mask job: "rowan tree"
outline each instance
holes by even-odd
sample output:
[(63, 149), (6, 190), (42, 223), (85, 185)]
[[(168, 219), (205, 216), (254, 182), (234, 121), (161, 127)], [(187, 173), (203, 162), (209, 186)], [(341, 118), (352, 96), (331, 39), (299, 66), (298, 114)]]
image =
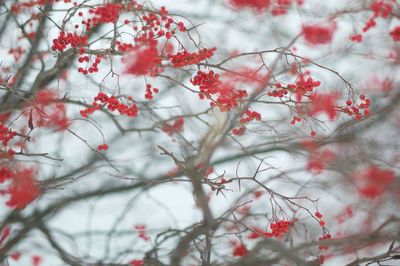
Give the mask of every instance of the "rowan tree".
[(400, 2), (396, 0), (334, 1), (302, 0), (222, 0), (218, 1), (64, 0), (2, 0), (0, 4), (0, 49), (2, 57), (0, 69), (0, 265), (52, 265), (130, 266), (225, 265), (397, 265), (400, 258), (400, 183), (398, 179), (400, 163), (399, 145), (400, 109), (399, 73), (400, 59)]

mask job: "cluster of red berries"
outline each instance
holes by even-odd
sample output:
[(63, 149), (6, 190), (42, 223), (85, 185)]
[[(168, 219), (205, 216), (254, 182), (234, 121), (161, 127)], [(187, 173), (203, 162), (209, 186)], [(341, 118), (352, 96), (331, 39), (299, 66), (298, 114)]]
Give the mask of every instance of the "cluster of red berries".
[(277, 97), (281, 98), (288, 94), (288, 90), (284, 88), (283, 88), (281, 83), (276, 83), (275, 86), (276, 89), (273, 90), (267, 93), (267, 95), (273, 97)]
[[(78, 72), (82, 73), (85, 75), (87, 75), (89, 73), (94, 73), (99, 71), (98, 66), (101, 62), (101, 58), (103, 58), (99, 55), (97, 55), (95, 61), (88, 67), (84, 69), (85, 68), (80, 67), (78, 68)], [(90, 57), (87, 55), (83, 55), (78, 58), (78, 62), (81, 63), (87, 62), (88, 64), (90, 61)]]
[(176, 133), (181, 132), (184, 124), (184, 118), (182, 117), (178, 117), (180, 118), (175, 119), (173, 123), (172, 124), (164, 123), (162, 127), (162, 131), (166, 133), (170, 136), (171, 136)]
[(362, 42), (362, 34), (353, 34), (355, 35), (351, 35), (350, 38), (351, 41), (359, 43)]
[[(130, 51), (138, 47), (147, 46), (151, 48), (156, 48), (158, 43), (158, 38), (163, 37), (169, 39), (176, 34), (176, 29), (182, 32), (187, 30), (183, 22), (176, 23), (174, 19), (172, 17), (168, 16), (168, 12), (165, 7), (161, 7), (158, 13), (154, 12), (147, 12), (141, 17), (143, 24), (140, 28), (136, 25), (133, 26), (133, 30), (138, 31), (138, 35), (134, 38), (136, 45), (120, 45), (119, 49), (123, 51)], [(142, 5), (137, 5), (136, 10), (142, 9)], [(178, 26), (173, 29), (172, 25), (176, 25)], [(125, 24), (129, 24), (129, 21), (125, 21)]]
[(199, 63), (213, 56), (215, 51), (216, 51), (216, 48), (213, 48), (209, 49), (205, 48), (200, 50), (196, 53), (197, 52), (190, 53), (185, 50), (174, 55), (168, 55), (168, 57), (173, 66), (173, 67), (177, 68), (182, 67), (189, 65), (194, 65)]
[(145, 75), (150, 74), (148, 75), (154, 76), (161, 71), (159, 67), (161, 60), (155, 47), (135, 47), (133, 51), (127, 56), (123, 58), (123, 62), (124, 62), (126, 66), (125, 73), (136, 75)]
[[(393, 11), (393, 6), (391, 5), (393, 4), (388, 1), (380, 0), (376, 0), (378, 1), (372, 1), (372, 2), (369, 8), (372, 12), (373, 10), (373, 15), (368, 19), (362, 30), (363, 34), (364, 33), (368, 31), (372, 28), (376, 26), (376, 20), (378, 17), (387, 18), (391, 15)], [(351, 36), (350, 35), (350, 40), (354, 42), (361, 42), (362, 40), (362, 34), (356, 34)]]
[[(93, 14), (92, 18), (87, 20), (83, 20), (82, 22), (86, 27), (86, 31), (90, 31), (92, 27), (96, 27), (98, 24), (109, 23), (114, 23), (118, 20), (120, 13), (123, 9), (123, 5), (121, 4), (109, 3), (98, 7), (94, 9), (90, 9), (88, 13)], [(78, 14), (81, 16), (84, 14), (80, 13)]]
[(336, 118), (338, 109), (336, 102), (339, 98), (340, 95), (336, 92), (322, 93), (319, 92), (309, 96), (309, 98), (311, 101), (311, 105), (309, 106), (308, 115), (310, 116), (314, 116), (320, 113), (325, 113), (328, 117), (330, 120), (334, 120)]
[(193, 85), (195, 86), (199, 86), (200, 92), (199, 96), (201, 100), (205, 98), (203, 97), (209, 98), (207, 99), (211, 98), (211, 95), (218, 93), (219, 87), (221, 85), (221, 81), (219, 79), (219, 75), (214, 73), (212, 70), (207, 73), (199, 70), (194, 78), (190, 80)]
[(302, 97), (305, 96), (309, 95), (315, 88), (319, 87), (321, 83), (320, 81), (316, 81), (311, 77), (306, 78), (305, 74), (301, 74), (303, 75), (300, 75), (296, 83), (297, 84), (289, 84), (287, 85), (287, 89), (296, 94), (296, 101), (301, 101)]
[(9, 166), (4, 165), (0, 167), (0, 184), (9, 179), (12, 183), (5, 189), (0, 192), (11, 195), (9, 199), (6, 203), (9, 207), (18, 209), (22, 209), (38, 197), (40, 193), (40, 189), (36, 181), (33, 176), (36, 172), (36, 168), (28, 168), (19, 166), (16, 170), (9, 169)]
[[(272, 4), (271, 14), (274, 16), (276, 16), (285, 15), (290, 7), (292, 6), (293, 2), (292, 0), (274, 0)], [(296, 0), (297, 5), (301, 6), (304, 2), (304, 0)]]
[(304, 25), (303, 28), (303, 34), (304, 38), (308, 44), (313, 45), (321, 45), (330, 43), (332, 41), (334, 32), (335, 32), (336, 26), (334, 23), (332, 23), (328, 25), (312, 24), (314, 25)]
[[(332, 238), (331, 234), (327, 233), (324, 233), (322, 237), (319, 238), (320, 242), (322, 240), (327, 240), (332, 239)], [(319, 248), (319, 250), (328, 250), (329, 246), (325, 245), (320, 245)]]
[[(152, 35), (160, 37), (164, 36), (168, 39), (169, 39), (176, 34), (176, 33), (175, 29), (172, 29), (171, 26), (175, 22), (173, 18), (167, 16), (168, 12), (165, 8), (166, 7), (162, 7), (160, 10), (161, 18), (157, 15), (154, 13), (150, 13), (146, 15), (142, 16), (143, 21), (147, 22), (146, 23), (141, 29), (145, 31), (149, 31)], [(177, 29), (181, 32), (182, 32), (186, 31), (186, 27), (185, 27), (183, 22), (179, 22), (175, 25), (177, 25)]]
[[(230, 0), (230, 3), (233, 7), (237, 9), (242, 8), (249, 8), (254, 10), (258, 12), (261, 12), (267, 9), (271, 8), (270, 12), (273, 16), (277, 16), (286, 14), (288, 9), (290, 8), (292, 4), (292, 0)], [(304, 0), (296, 0), (297, 4), (299, 5), (303, 4)]]
[(301, 122), (302, 119), (300, 117), (296, 116), (294, 116), (291, 121), (291, 123), (290, 121), (291, 125), (295, 125), (297, 122)]
[(135, 46), (133, 44), (127, 43), (121, 43), (120, 41), (116, 41), (116, 46), (118, 51), (123, 52), (129, 52), (135, 49)]
[(315, 217), (319, 220), (319, 224), (322, 228), (325, 224), (325, 223), (322, 219), (323, 215), (319, 212), (317, 212), (319, 211), (315, 212)]
[(245, 245), (243, 244), (237, 244), (233, 246), (233, 250), (232, 255), (236, 257), (240, 257), (244, 256), (248, 254), (248, 251)]
[(130, 261), (129, 264), (131, 266), (140, 266), (144, 265), (144, 261), (142, 260), (135, 260), (137, 259)]
[(249, 234), (248, 238), (251, 239), (256, 239), (261, 237), (270, 238), (274, 238), (272, 237), (278, 238), (283, 237), (289, 230), (292, 225), (293, 227), (294, 221), (282, 220), (278, 220), (278, 221), (271, 223), (270, 226), (271, 232), (268, 232), (263, 230), (259, 228), (253, 228), (253, 231)]
[[(91, 31), (92, 28), (95, 27), (100, 24), (109, 23), (114, 23), (118, 20), (120, 13), (123, 8), (122, 4), (109, 3), (98, 7), (94, 9), (89, 9), (89, 13), (93, 15), (93, 17), (86, 20), (82, 20), (81, 24), (82, 23), (85, 27), (85, 31)], [(82, 11), (77, 14), (81, 17), (84, 15)], [(77, 25), (75, 25), (75, 29), (76, 28), (80, 27)]]
[(108, 144), (100, 144), (102, 145), (98, 145), (98, 147), (97, 147), (99, 151), (103, 150), (107, 150), (109, 148)]
[[(348, 99), (346, 102), (346, 107), (343, 108), (343, 111), (347, 114), (354, 117), (357, 120), (361, 120), (364, 116), (368, 116), (370, 114), (370, 110), (369, 108), (371, 103), (371, 99), (366, 97), (366, 96), (362, 94), (358, 97), (361, 101), (361, 103), (357, 104), (352, 101), (353, 100)], [(362, 113), (361, 109), (362, 110), (364, 111)]]
[(218, 92), (218, 98), (214, 101), (216, 102), (210, 102), (210, 107), (218, 106), (221, 112), (228, 112), (233, 108), (237, 108), (242, 100), (244, 98), (248, 95), (246, 90), (239, 90), (228, 84), (222, 84)]
[[(48, 0), (30, 0), (32, 1), (24, 2), (17, 2), (13, 4), (12, 3), (11, 9), (10, 9), (12, 13), (17, 14), (24, 10), (25, 9), (29, 9), (34, 7), (37, 5), (42, 5), (42, 6), (48, 3), (50, 1)], [(59, 0), (55, 1), (58, 2)]]
[(36, 127), (45, 127), (52, 128), (56, 130), (61, 131), (67, 128), (70, 124), (66, 114), (66, 107), (65, 103), (60, 101), (60, 97), (58, 95), (56, 91), (49, 89), (42, 89), (36, 94), (34, 99), (29, 107), (33, 111), (24, 113), (30, 116), (29, 120), (32, 127), (34, 123)]
[(0, 140), (3, 146), (7, 146), (10, 140), (12, 140), (17, 134), (16, 132), (11, 130), (10, 128), (3, 124), (4, 123), (0, 121)]
[(246, 130), (246, 126), (240, 126), (242, 127), (237, 127), (232, 129), (232, 134), (238, 136), (240, 136), (244, 134)]
[(378, 1), (373, 1), (370, 6), (370, 9), (373, 11), (374, 15), (372, 16), (377, 17), (388, 18), (392, 12), (393, 11), (393, 7), (391, 2), (382, 0), (376, 0)]
[(244, 113), (241, 119), (240, 118), (240, 123), (243, 124), (247, 123), (253, 120), (261, 121), (261, 114), (255, 111), (250, 111), (252, 110), (248, 109)]
[(4, 165), (0, 167), (0, 183), (6, 182), (5, 181), (13, 176), (13, 172), (10, 170), (8, 166)]
[[(167, 38), (171, 38), (168, 36), (167, 37), (168, 33), (172, 34), (169, 36), (171, 36), (175, 34), (175, 30), (171, 30), (171, 25), (175, 22), (177, 26), (177, 29), (181, 32), (183, 32), (187, 30), (183, 22), (178, 22), (177, 24), (175, 21), (172, 17), (168, 17), (168, 12), (165, 7), (161, 7), (159, 11), (161, 15), (161, 20), (164, 22), (164, 26), (167, 32), (166, 35)], [(154, 31), (157, 31), (157, 29), (154, 29)], [(157, 23), (156, 24), (157, 26)]]
[(368, 198), (374, 198), (383, 194), (388, 187), (394, 183), (396, 177), (395, 174), (392, 170), (388, 170), (382, 169), (376, 165), (372, 165), (365, 169), (360, 173), (355, 176), (356, 180), (359, 185), (358, 190), (361, 196)]
[(277, 238), (281, 237), (287, 233), (292, 225), (293, 225), (293, 221), (281, 220), (275, 222), (270, 224), (270, 229), (273, 231), (270, 233), (267, 232), (264, 236), (267, 238), (272, 237), (277, 237)]
[(238, 107), (240, 100), (247, 96), (247, 92), (244, 90), (238, 90), (229, 84), (223, 83), (219, 80), (219, 75), (214, 73), (212, 70), (207, 73), (200, 71), (198, 71), (196, 76), (192, 80), (191, 78), (191, 83), (196, 86), (199, 86), (200, 90), (199, 96), (201, 100), (205, 98), (212, 99), (213, 94), (218, 96), (209, 104), (212, 106), (218, 106), (222, 112), (231, 110), (229, 109)]
[(153, 97), (153, 93), (157, 94), (159, 91), (159, 89), (157, 88), (152, 88), (151, 84), (146, 84), (146, 91), (145, 98), (150, 100), (153, 99), (154, 95)]
[[(135, 44), (136, 42), (135, 48), (137, 49), (145, 47), (149, 47), (153, 49), (156, 49), (158, 44), (158, 40), (156, 35), (151, 31), (143, 31), (143, 33), (141, 34), (139, 34), (135, 37), (134, 38)], [(133, 27), (136, 28), (136, 26)]]
[(390, 33), (390, 36), (391, 34), (393, 40), (397, 42), (400, 41), (400, 26), (398, 26), (394, 28)]
[(117, 110), (121, 115), (125, 115), (131, 117), (136, 117), (138, 114), (138, 109), (136, 105), (134, 104), (129, 105), (121, 103), (121, 101), (114, 96), (109, 97), (109, 96), (102, 92), (99, 92), (97, 96), (94, 99), (92, 106), (86, 109), (79, 111), (82, 116), (82, 117), (87, 118), (89, 114), (91, 114), (100, 109), (101, 107), (106, 106), (110, 111), (114, 111)]
[(53, 44), (51, 48), (54, 51), (63, 52), (66, 48), (69, 44), (72, 48), (76, 48), (82, 46), (86, 46), (88, 42), (88, 39), (86, 35), (81, 36), (76, 33), (65, 33), (64, 31), (60, 31), (59, 36), (55, 39), (53, 39)]
[(270, 7), (270, 0), (230, 0), (230, 4), (235, 8), (250, 8), (260, 12)]

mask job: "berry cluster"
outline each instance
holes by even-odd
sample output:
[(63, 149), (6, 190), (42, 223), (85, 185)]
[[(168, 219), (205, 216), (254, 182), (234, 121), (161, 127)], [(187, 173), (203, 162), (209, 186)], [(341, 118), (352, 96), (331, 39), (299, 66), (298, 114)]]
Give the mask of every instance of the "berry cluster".
[(55, 39), (53, 39), (53, 44), (51, 48), (54, 51), (63, 52), (66, 48), (69, 44), (72, 48), (76, 48), (82, 46), (86, 46), (88, 42), (88, 39), (86, 35), (82, 36), (81, 36), (76, 33), (65, 33), (64, 31), (60, 31), (59, 36)]
[(99, 151), (104, 150), (108, 150), (109, 147), (108, 144), (101, 144), (100, 146), (99, 144), (97, 148)]
[(240, 257), (245, 256), (248, 254), (248, 251), (245, 245), (243, 244), (236, 244), (233, 246), (233, 250), (232, 255), (236, 257)]
[(175, 133), (181, 132), (184, 124), (184, 118), (182, 117), (178, 117), (180, 118), (175, 119), (173, 123), (172, 124), (164, 123), (162, 127), (162, 131), (166, 133), (170, 136), (171, 136)]
[[(364, 33), (368, 31), (372, 28), (376, 26), (376, 19), (379, 17), (386, 19), (387, 18), (392, 14), (393, 10), (393, 6), (391, 2), (383, 0), (375, 0), (377, 1), (372, 1), (372, 2), (369, 8), (373, 13), (373, 14), (367, 21), (362, 30), (363, 34)], [(350, 35), (350, 40), (354, 42), (361, 42), (362, 40), (362, 34), (356, 34), (351, 36)]]
[(288, 94), (288, 90), (284, 88), (283, 88), (281, 83), (275, 83), (275, 89), (267, 93), (268, 96), (272, 97), (276, 97), (281, 98)]
[[(132, 52), (128, 56), (123, 59), (123, 61), (126, 65), (125, 73), (136, 75), (145, 75), (149, 74), (153, 77), (161, 71), (160, 67), (161, 61), (157, 47), (159, 38), (162, 37), (169, 39), (176, 34), (176, 30), (183, 32), (187, 30), (183, 22), (176, 22), (172, 17), (168, 16), (168, 12), (165, 7), (161, 7), (159, 13), (147, 12), (141, 17), (143, 24), (140, 28), (134, 24), (133, 29), (139, 33), (134, 37), (135, 45), (117, 42), (117, 50), (124, 52)], [(176, 24), (176, 28), (172, 26)]]
[[(289, 8), (292, 6), (293, 2), (292, 0), (276, 0), (272, 2), (272, 6), (271, 13), (273, 16), (278, 16), (287, 14)], [(303, 4), (304, 0), (296, 0), (297, 5), (299, 5), (299, 6)]]
[(161, 60), (159, 56), (156, 48), (151, 47), (145, 48), (139, 47), (135, 47), (131, 54), (124, 58), (123, 57), (123, 61), (126, 67), (125, 72), (134, 75), (145, 75), (149, 74), (153, 76), (159, 72), (158, 65), (160, 64)]
[(0, 167), (0, 184), (7, 180), (11, 180), (11, 184), (5, 189), (0, 191), (3, 194), (9, 194), (10, 198), (6, 203), (9, 207), (18, 209), (22, 209), (38, 197), (40, 193), (40, 189), (38, 185), (33, 176), (35, 175), (37, 169), (31, 168), (25, 168), (20, 166), (13, 170), (4, 165)]
[(144, 265), (144, 261), (142, 260), (135, 260), (137, 259), (130, 261), (129, 264), (131, 266), (140, 266)]
[(325, 221), (322, 220), (323, 215), (319, 212), (317, 212), (319, 211), (315, 212), (315, 216), (319, 221), (319, 225), (322, 227), (326, 226), (325, 225)]
[[(353, 100), (348, 99), (346, 102), (346, 106), (341, 110), (347, 114), (354, 117), (356, 120), (360, 120), (364, 117), (362, 116), (367, 116), (371, 113), (369, 108), (371, 103), (371, 100), (364, 95), (362, 93), (359, 97), (360, 101), (362, 102), (357, 104), (352, 101)], [(360, 111), (363, 110), (363, 113)]]
[[(183, 22), (176, 23), (172, 17), (168, 16), (168, 12), (165, 7), (160, 7), (159, 14), (153, 13), (149, 13), (141, 17), (144, 23), (140, 30), (145, 32), (144, 34), (148, 33), (148, 35), (155, 38), (157, 37), (161, 37), (165, 36), (166, 39), (169, 39), (176, 34), (176, 28), (181, 32), (185, 32), (186, 28)], [(136, 26), (134, 26), (134, 30), (140, 29)], [(176, 27), (172, 27), (172, 25), (176, 25)]]
[[(79, 72), (85, 74), (83, 75), (87, 75), (89, 73), (94, 73), (99, 71), (98, 66), (101, 62), (101, 58), (103, 58), (99, 55), (97, 55), (95, 60), (90, 66), (85, 68), (79, 67), (78, 70)], [(83, 62), (89, 63), (90, 61), (90, 57), (87, 55), (83, 55), (78, 58), (78, 62), (81, 63), (85, 63)]]
[(212, 70), (207, 73), (206, 73), (202, 71), (198, 71), (196, 76), (192, 79), (190, 80), (193, 85), (198, 86), (199, 86), (200, 92), (199, 96), (201, 100), (205, 98), (211, 99), (211, 95), (218, 93), (221, 82), (219, 79), (219, 75), (214, 73)]
[(243, 124), (247, 123), (253, 120), (261, 121), (261, 114), (255, 111), (251, 111), (250, 109), (247, 109), (242, 116), (241, 120), (240, 118), (240, 123)]
[(355, 35), (351, 35), (350, 38), (351, 41), (359, 43), (362, 42), (362, 34), (353, 34)]
[[(286, 14), (288, 9), (293, 5), (292, 0), (230, 0), (229, 2), (233, 8), (237, 9), (242, 8), (248, 8), (253, 10), (257, 12), (262, 12), (268, 9), (270, 9), (270, 11), (273, 16), (277, 16)], [(296, 1), (298, 5), (302, 5), (304, 1), (305, 0), (296, 0)]]
[(291, 121), (291, 123), (290, 121), (291, 125), (295, 125), (297, 122), (301, 122), (302, 119), (300, 117), (296, 116), (294, 116)]
[(268, 8), (270, 7), (270, 0), (230, 0), (229, 3), (235, 8), (248, 8), (253, 9), (259, 12), (263, 11)]
[(62, 131), (68, 127), (70, 123), (66, 115), (66, 108), (65, 103), (61, 102), (60, 99), (55, 91), (48, 89), (42, 89), (36, 94), (34, 99), (29, 107), (33, 112), (26, 112), (27, 116), (29, 113), (30, 117), (29, 120), (31, 124), (30, 126), (45, 127), (52, 128), (58, 131)]
[(316, 81), (311, 77), (307, 77), (308, 73), (304, 73), (298, 77), (298, 79), (295, 84), (289, 84), (287, 85), (287, 89), (296, 94), (296, 102), (300, 102), (303, 96), (309, 96), (312, 91), (313, 93), (313, 90), (321, 85), (321, 81)]
[(159, 91), (159, 89), (157, 88), (152, 88), (151, 84), (146, 84), (146, 91), (145, 98), (150, 100), (153, 99), (154, 95), (153, 97), (153, 93), (157, 94)]
[[(212, 106), (218, 106), (222, 112), (228, 111), (232, 108), (238, 107), (239, 103), (243, 98), (247, 96), (247, 92), (244, 90), (239, 90), (235, 89), (232, 85), (226, 83), (222, 83), (219, 79), (219, 75), (214, 73), (212, 70), (207, 73), (200, 71), (199, 70), (197, 74), (192, 80), (191, 78), (191, 83), (196, 86), (199, 86), (200, 90), (199, 96), (201, 100), (205, 98), (213, 100), (210, 104)], [(216, 99), (212, 99), (213, 95), (217, 95)]]
[(261, 237), (270, 238), (280, 238), (284, 236), (289, 230), (292, 225), (293, 227), (294, 221), (280, 220), (277, 221), (270, 224), (270, 226), (271, 232), (268, 232), (256, 227), (252, 228), (252, 232), (248, 235), (248, 239), (256, 239)]
[[(120, 13), (123, 9), (123, 5), (121, 4), (110, 3), (103, 5), (99, 6), (94, 9), (89, 9), (89, 13), (93, 15), (93, 17), (86, 20), (83, 20), (82, 23), (86, 27), (86, 31), (90, 31), (93, 27), (95, 27), (100, 24), (110, 23), (114, 23), (118, 20)], [(83, 12), (79, 12), (79, 16), (83, 16)]]
[(393, 40), (397, 42), (399, 42), (400, 40), (400, 26), (398, 26), (394, 28), (390, 33), (390, 36), (391, 34)]
[(303, 26), (303, 34), (304, 38), (308, 44), (313, 45), (321, 45), (329, 43), (332, 41), (334, 31), (335, 31), (336, 27), (334, 23), (331, 24), (326, 26), (317, 24), (313, 25), (307, 25)]
[[(15, 14), (21, 13), (24, 10), (33, 8), (37, 5), (42, 5), (42, 6), (48, 3), (48, 0), (31, 0), (33, 1), (23, 2), (17, 2), (11, 5), (11, 12)], [(56, 1), (58, 2), (60, 0)]]
[(388, 18), (391, 14), (393, 10), (393, 7), (391, 2), (382, 0), (376, 0), (378, 1), (373, 1), (370, 6), (370, 9), (374, 12), (373, 17), (377, 17)]
[(273, 231), (270, 233), (267, 232), (264, 236), (267, 238), (275, 237), (278, 238), (284, 236), (289, 230), (293, 223), (292, 221), (282, 220), (280, 220), (270, 224), (270, 229)]
[(135, 48), (135, 46), (131, 44), (127, 43), (121, 43), (120, 41), (116, 41), (116, 46), (118, 51), (123, 52), (129, 52), (134, 50)]
[(395, 173), (391, 170), (385, 170), (378, 167), (379, 166), (372, 165), (365, 169), (354, 178), (357, 180), (358, 186), (358, 190), (361, 196), (368, 198), (374, 198), (383, 194), (386, 189), (394, 182), (395, 178)]
[(82, 117), (87, 118), (89, 114), (93, 114), (96, 110), (100, 110), (101, 107), (105, 106), (111, 111), (113, 111), (118, 110), (118, 111), (121, 115), (125, 115), (131, 117), (136, 117), (138, 114), (138, 109), (136, 105), (134, 104), (129, 105), (121, 103), (119, 99), (118, 99), (114, 96), (109, 97), (109, 96), (102, 92), (99, 92), (97, 96), (94, 99), (92, 106), (86, 109), (79, 111), (82, 116)]
[(10, 170), (8, 166), (4, 165), (0, 167), (0, 183), (2, 183), (6, 181), (6, 180), (11, 178), (13, 176), (13, 172)]
[(13, 131), (8, 127), (3, 124), (4, 123), (0, 121), (0, 140), (3, 146), (7, 146), (9, 141), (13, 139), (17, 134), (15, 131)]
[(325, 113), (331, 121), (337, 117), (336, 102), (339, 98), (339, 94), (335, 92), (331, 92), (329, 93), (317, 93), (313, 95), (309, 96), (309, 98), (312, 102), (309, 109), (308, 114), (308, 115), (313, 116), (314, 116), (320, 113)]
[(218, 92), (218, 96), (215, 102), (211, 102), (210, 105), (211, 107), (218, 106), (221, 112), (228, 112), (233, 108), (237, 108), (242, 100), (244, 98), (247, 96), (247, 92), (244, 90), (239, 90), (235, 89), (232, 85), (226, 84), (222, 84)]
[(244, 134), (246, 130), (246, 126), (240, 126), (242, 127), (237, 127), (232, 129), (232, 134), (238, 136), (240, 136)]
[[(327, 240), (333, 239), (332, 238), (331, 234), (327, 233), (324, 233), (322, 237), (319, 238), (320, 241)], [(329, 246), (325, 245), (320, 245), (319, 248), (321, 250), (328, 250)]]
[(190, 53), (185, 50), (174, 55), (168, 55), (168, 57), (173, 66), (173, 67), (177, 68), (182, 67), (189, 65), (194, 65), (199, 63), (213, 56), (215, 51), (216, 51), (216, 48), (213, 48), (209, 49), (205, 48), (200, 50), (196, 53), (197, 52)]

